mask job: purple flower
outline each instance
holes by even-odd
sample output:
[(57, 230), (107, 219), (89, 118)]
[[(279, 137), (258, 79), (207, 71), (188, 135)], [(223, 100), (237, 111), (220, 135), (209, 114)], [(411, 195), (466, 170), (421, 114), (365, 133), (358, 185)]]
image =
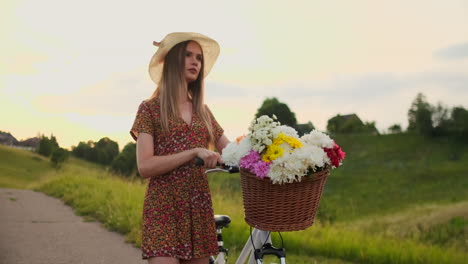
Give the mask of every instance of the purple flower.
[(270, 167), (270, 163), (269, 162), (265, 162), (261, 160), (260, 154), (253, 150), (250, 150), (249, 154), (245, 156), (241, 159), (239, 163), (240, 167), (247, 169), (258, 177), (261, 178), (265, 178), (267, 175)]
[(253, 171), (254, 167), (255, 164), (260, 160), (260, 156), (256, 151), (252, 150), (250, 150), (249, 154), (245, 156), (241, 159), (239, 163), (240, 167)]
[(267, 175), (270, 167), (270, 163), (269, 162), (265, 162), (261, 160), (259, 160), (254, 166), (253, 170), (257, 177), (261, 178), (265, 178)]

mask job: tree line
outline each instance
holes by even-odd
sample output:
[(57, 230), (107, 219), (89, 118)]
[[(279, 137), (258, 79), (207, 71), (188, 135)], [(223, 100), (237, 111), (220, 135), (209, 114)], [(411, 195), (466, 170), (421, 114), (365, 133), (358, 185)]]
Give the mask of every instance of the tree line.
[[(449, 108), (440, 103), (436, 105), (431, 105), (427, 100), (424, 94), (419, 93), (413, 101), (408, 112), (408, 126), (406, 130), (403, 130), (400, 124), (391, 125), (388, 129), (388, 133), (410, 133), (434, 137), (449, 137), (466, 142), (468, 139), (468, 111), (461, 106)], [(290, 126), (296, 129), (300, 135), (311, 131), (315, 128), (310, 120), (307, 124), (298, 124), (295, 115), (286, 104), (273, 97), (266, 99), (258, 110), (255, 116), (256, 118), (262, 115), (267, 115), (271, 117), (275, 115), (282, 124)], [(380, 134), (376, 127), (376, 121), (364, 122), (355, 114), (342, 115), (338, 114), (327, 121), (327, 132), (331, 134), (348, 134), (352, 133), (371, 134), (376, 135)]]
[[(71, 152), (59, 147), (56, 139), (53, 135), (49, 138), (42, 135), (38, 150), (39, 154), (49, 157), (55, 166), (59, 167), (68, 157), (70, 153), (75, 157), (106, 166), (113, 172), (128, 177), (138, 174), (136, 162), (136, 144), (131, 142), (125, 145), (120, 153), (118, 143), (106, 137), (96, 141), (79, 142), (78, 146), (73, 146)], [(412, 133), (424, 136), (437, 137), (448, 137), (454, 139), (456, 143), (468, 141), (468, 111), (460, 106), (449, 109), (441, 104), (431, 105), (423, 94), (419, 93), (412, 103), (408, 113), (408, 127), (405, 132), (398, 123), (387, 128), (390, 133)], [(275, 116), (280, 123), (295, 128), (301, 136), (316, 129), (311, 121), (303, 124), (298, 124), (295, 113), (286, 104), (281, 102), (276, 97), (266, 98), (255, 114), (256, 118), (262, 115)], [(327, 132), (331, 134), (340, 133), (344, 134), (357, 133), (373, 135), (380, 135), (375, 125), (375, 121), (362, 122), (356, 114), (337, 115), (327, 121)]]
[(54, 167), (58, 168), (61, 167), (61, 164), (66, 161), (69, 157), (69, 152), (65, 149), (60, 147), (57, 141), (55, 136), (51, 135), (50, 139), (44, 135), (41, 135), (39, 145), (37, 151), (40, 155), (47, 157), (49, 157)]
[(120, 153), (118, 143), (106, 137), (103, 138), (96, 142), (91, 141), (83, 142), (79, 142), (78, 146), (73, 146), (71, 152), (65, 149), (60, 147), (54, 134), (49, 137), (42, 135), (37, 150), (38, 154), (47, 157), (49, 157), (54, 167), (59, 168), (65, 161), (69, 159), (70, 154), (78, 158), (106, 166), (113, 172), (126, 177), (139, 173), (136, 170), (136, 143), (128, 143), (123, 149)]
[[(274, 97), (270, 98), (266, 98), (256, 113), (254, 118), (257, 118), (263, 115), (267, 115), (271, 117), (276, 116), (277, 120), (283, 125), (286, 125), (295, 128), (299, 135), (301, 136), (312, 131), (315, 127), (311, 121), (303, 124), (298, 124), (295, 113), (284, 103), (280, 102), (277, 98)], [(342, 115), (339, 114), (328, 120), (327, 129), (328, 133), (358, 133), (379, 134), (375, 126), (375, 122), (362, 122), (356, 114)]]
[(415, 133), (426, 136), (435, 137), (440, 137), (444, 136), (453, 138), (459, 141), (468, 142), (468, 112), (465, 108), (458, 106), (451, 108), (446, 107), (440, 102), (436, 105), (431, 105), (427, 100), (424, 94), (419, 93), (413, 102), (408, 112), (408, 132)]
[(109, 166), (111, 171), (127, 177), (129, 177), (135, 173), (139, 174), (136, 170), (136, 144), (131, 142), (125, 145), (122, 151), (120, 153), (118, 143), (106, 137), (105, 137), (96, 142), (91, 141), (85, 142), (80, 142), (76, 147), (72, 147), (72, 154), (77, 157), (88, 161), (97, 163), (102, 165)]

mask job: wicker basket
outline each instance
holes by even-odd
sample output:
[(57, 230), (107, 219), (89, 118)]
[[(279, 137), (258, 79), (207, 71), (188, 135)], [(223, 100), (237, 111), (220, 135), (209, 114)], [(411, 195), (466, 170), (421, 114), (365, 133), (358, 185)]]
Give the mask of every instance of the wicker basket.
[(302, 178), (302, 182), (297, 182), (285, 184), (272, 184), (271, 180), (267, 179), (260, 179), (246, 170), (242, 169), (240, 172), (245, 214), (245, 221), (251, 226), (258, 229), (266, 231), (295, 231), (305, 229), (313, 224), (326, 180), (329, 174), (329, 169), (314, 173), (308, 176)]

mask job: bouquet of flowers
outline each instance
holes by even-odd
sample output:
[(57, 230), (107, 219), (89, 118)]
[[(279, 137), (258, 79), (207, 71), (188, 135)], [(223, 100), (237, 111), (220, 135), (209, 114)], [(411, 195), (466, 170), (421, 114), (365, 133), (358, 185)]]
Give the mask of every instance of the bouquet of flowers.
[(252, 122), (249, 128), (249, 135), (241, 137), (227, 145), (223, 151), (222, 158), (225, 164), (233, 166), (238, 166), (249, 171), (253, 174), (260, 178), (269, 178), (275, 184), (291, 183), (297, 181), (301, 181), (302, 177), (311, 173), (319, 171), (325, 168), (335, 168), (340, 166), (345, 156), (345, 154), (337, 144), (327, 135), (319, 131), (315, 130), (299, 138), (297, 131), (290, 127), (283, 125), (266, 115), (263, 115)]

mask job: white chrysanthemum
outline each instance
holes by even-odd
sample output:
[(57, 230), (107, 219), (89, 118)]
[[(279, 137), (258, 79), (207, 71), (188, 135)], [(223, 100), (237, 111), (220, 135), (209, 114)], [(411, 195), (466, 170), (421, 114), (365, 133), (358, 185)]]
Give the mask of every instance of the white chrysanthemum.
[(271, 164), (267, 175), (269, 177), (273, 184), (282, 183), (284, 182), (283, 177), (284, 175), (281, 166), (273, 166)]
[(280, 126), (276, 126), (278, 127), (273, 128), (273, 134), (274, 138), (277, 138), (280, 133), (282, 133), (286, 135), (287, 136), (292, 137), (298, 139), (299, 137), (297, 131), (293, 128), (288, 126), (282, 125)]
[(235, 142), (230, 142), (222, 151), (222, 159), (226, 165), (233, 166), (239, 165), (238, 164), (239, 160), (237, 155), (239, 147), (237, 143)]
[(240, 159), (244, 157), (244, 156), (248, 154), (251, 148), (251, 143), (248, 137), (244, 137), (237, 145), (237, 142), (232, 142), (227, 145), (223, 150), (222, 153), (222, 157), (223, 161), (226, 165), (233, 166), (238, 166)]
[(334, 144), (334, 141), (327, 135), (317, 130), (313, 130), (310, 134), (307, 134), (301, 137), (301, 141), (306, 145), (312, 145), (323, 148), (333, 148)]
[(252, 144), (252, 149), (260, 153), (268, 146), (272, 144), (273, 136), (273, 132), (272, 134), (273, 129), (279, 125), (279, 123), (274, 121), (269, 117), (267, 115), (263, 115), (252, 122), (249, 128), (250, 132), (250, 137)]
[(317, 167), (323, 167), (325, 164), (326, 159), (328, 159), (327, 155), (326, 154), (322, 148), (315, 146), (311, 145), (307, 145), (299, 149), (296, 149), (294, 153), (298, 159), (302, 160), (307, 167), (310, 168), (315, 171)]
[(268, 173), (268, 177), (271, 179), (273, 184), (280, 184), (287, 183), (291, 182), (291, 181), (288, 176), (289, 175), (287, 170), (282, 166), (280, 165), (276, 165), (278, 166), (270, 166), (270, 169)]
[(280, 184), (287, 183), (291, 183), (295, 181), (300, 181), (301, 177), (307, 173), (307, 167), (301, 160), (296, 157), (294, 152), (285, 152), (285, 154), (281, 157), (272, 161), (268, 175), (274, 183), (278, 183)]
[(286, 142), (282, 143), (280, 146), (284, 151), (284, 153), (289, 153), (293, 151), (293, 147)]

